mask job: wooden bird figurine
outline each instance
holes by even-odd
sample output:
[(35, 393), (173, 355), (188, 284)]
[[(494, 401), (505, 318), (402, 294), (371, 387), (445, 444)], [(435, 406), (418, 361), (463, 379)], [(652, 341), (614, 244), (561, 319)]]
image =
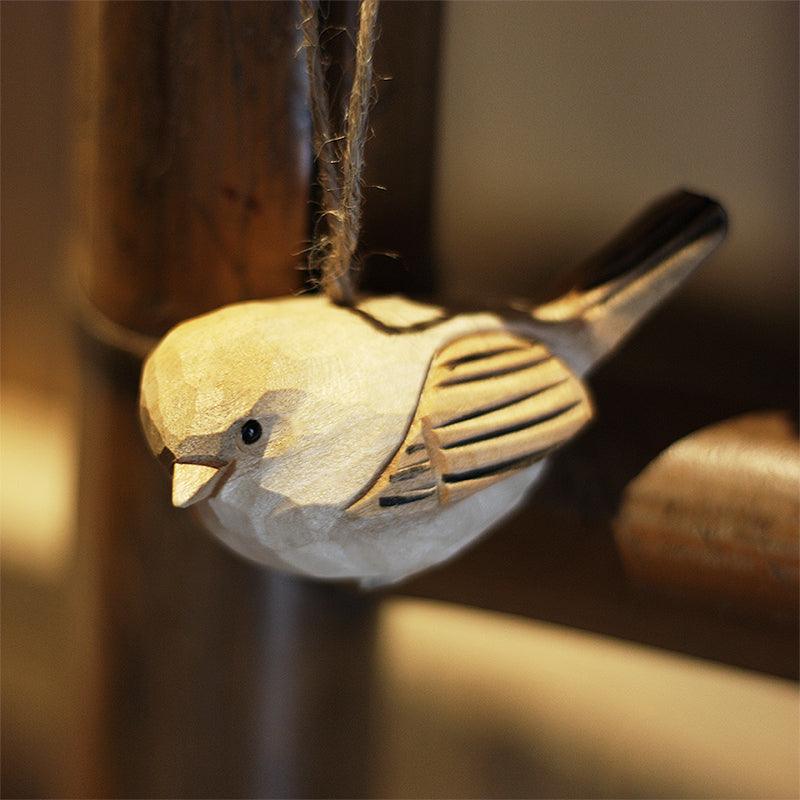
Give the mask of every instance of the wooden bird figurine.
[(680, 190), (653, 206), (583, 267), (558, 298), (527, 311), (448, 314), (439, 308), (396, 297), (372, 298), (349, 308), (336, 305), (321, 295), (234, 304), (182, 323), (169, 332), (146, 360), (141, 383), (141, 418), (150, 448), (172, 470), (172, 503), (195, 508), (206, 527), (237, 553), (276, 568), (323, 579), (357, 579), (364, 587), (388, 584), (449, 559), (514, 510), (541, 475), (550, 455), (579, 432), (592, 418), (592, 402), (582, 379), (653, 308), (693, 271), (725, 237), (726, 218), (721, 206), (707, 198)]

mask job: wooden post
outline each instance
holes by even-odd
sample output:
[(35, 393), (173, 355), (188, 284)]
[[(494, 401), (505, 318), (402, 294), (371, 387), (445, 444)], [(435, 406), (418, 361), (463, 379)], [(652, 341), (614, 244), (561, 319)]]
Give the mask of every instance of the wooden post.
[[(312, 585), (252, 566), (229, 553), (168, 502), (168, 482), (146, 449), (136, 415), (139, 362), (87, 338), (84, 354), (84, 406), (80, 507), (81, 559), (92, 648), (81, 675), (88, 736), (80, 750), (86, 762), (69, 795), (205, 797), (367, 795), (373, 601), (343, 589)], [(153, 3), (82, 4), (77, 10), (82, 96), (82, 132), (78, 156), (82, 214), (76, 251), (84, 291), (98, 314), (139, 334), (159, 335), (178, 320), (234, 300), (287, 294), (301, 286), (300, 253), (309, 235), (310, 138), (303, 59), (298, 57), (298, 6), (294, 3)]]
[(310, 172), (309, 129), (303, 60), (294, 56), (299, 45), (296, 7), (292, 2), (227, 4), (151, 2), (101, 5), (96, 30), (99, 40), (96, 199), (99, 211), (94, 260), (87, 284), (91, 299), (111, 318), (138, 330), (160, 334), (176, 321), (231, 301), (290, 293), (301, 285), (298, 252), (306, 242)]

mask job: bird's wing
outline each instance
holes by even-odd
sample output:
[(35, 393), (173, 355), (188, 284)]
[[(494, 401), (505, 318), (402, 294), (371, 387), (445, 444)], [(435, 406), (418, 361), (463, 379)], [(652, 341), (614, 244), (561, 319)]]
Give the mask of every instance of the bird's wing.
[(460, 500), (544, 458), (578, 432), (592, 417), (591, 401), (581, 381), (541, 343), (533, 342), (505, 330), (467, 335), (448, 344), (434, 357), (405, 440), (372, 485), (348, 507), (351, 514), (368, 515), (389, 511), (426, 509)]

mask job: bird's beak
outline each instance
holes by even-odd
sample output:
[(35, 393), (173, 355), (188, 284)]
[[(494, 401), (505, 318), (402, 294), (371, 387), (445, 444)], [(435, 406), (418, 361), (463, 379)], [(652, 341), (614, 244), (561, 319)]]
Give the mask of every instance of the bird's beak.
[(174, 506), (184, 508), (208, 497), (213, 491), (227, 463), (217, 463), (212, 465), (205, 463), (190, 463), (179, 461), (174, 464), (172, 482), (172, 502)]

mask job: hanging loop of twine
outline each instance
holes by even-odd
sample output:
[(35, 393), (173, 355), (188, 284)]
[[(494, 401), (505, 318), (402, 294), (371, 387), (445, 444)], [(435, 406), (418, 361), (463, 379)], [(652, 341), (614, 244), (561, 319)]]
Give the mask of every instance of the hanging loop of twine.
[(364, 157), (372, 82), (373, 58), (379, 0), (362, 0), (359, 9), (359, 25), (356, 46), (354, 77), (345, 115), (345, 130), (342, 136), (334, 135), (324, 67), (320, 48), (318, 0), (301, 0), (302, 21), (308, 76), (315, 156), (319, 165), (318, 176), (322, 192), (322, 218), (327, 222), (327, 236), (315, 237), (311, 250), (311, 262), (320, 264), (323, 290), (335, 303), (352, 306), (355, 298), (352, 280), (352, 265), (361, 231)]

